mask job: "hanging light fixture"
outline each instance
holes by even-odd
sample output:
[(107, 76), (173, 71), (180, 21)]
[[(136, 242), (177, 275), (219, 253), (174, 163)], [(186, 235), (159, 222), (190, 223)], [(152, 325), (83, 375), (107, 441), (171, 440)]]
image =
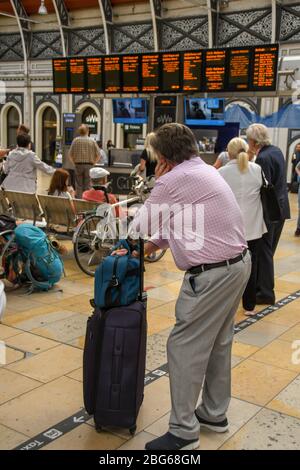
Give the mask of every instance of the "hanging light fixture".
[(41, 0), (41, 2), (38, 12), (41, 15), (47, 15), (48, 13), (47, 9), (45, 5), (45, 1), (43, 0)]

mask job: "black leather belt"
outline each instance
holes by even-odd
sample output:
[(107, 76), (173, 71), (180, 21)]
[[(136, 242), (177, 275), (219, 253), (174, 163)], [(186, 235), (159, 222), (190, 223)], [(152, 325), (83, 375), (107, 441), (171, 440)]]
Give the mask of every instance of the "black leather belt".
[(234, 258), (226, 261), (216, 263), (208, 264), (204, 264), (190, 268), (187, 272), (191, 274), (196, 275), (201, 273), (215, 268), (224, 267), (230, 265), (232, 265), (241, 261), (246, 255), (249, 249), (245, 248), (243, 252), (241, 254)]

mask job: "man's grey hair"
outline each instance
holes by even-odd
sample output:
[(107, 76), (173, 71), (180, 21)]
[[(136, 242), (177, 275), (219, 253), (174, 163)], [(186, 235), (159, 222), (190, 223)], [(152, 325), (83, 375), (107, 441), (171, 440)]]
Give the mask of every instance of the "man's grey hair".
[(267, 127), (261, 124), (251, 124), (247, 130), (246, 134), (248, 139), (250, 139), (254, 141), (261, 147), (269, 145), (271, 145), (271, 142), (268, 129)]

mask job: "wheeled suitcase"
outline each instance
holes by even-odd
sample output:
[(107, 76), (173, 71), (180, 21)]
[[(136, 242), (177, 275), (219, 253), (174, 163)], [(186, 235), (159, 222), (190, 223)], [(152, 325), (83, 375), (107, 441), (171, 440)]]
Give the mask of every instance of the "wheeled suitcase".
[(146, 296), (143, 291), (144, 251), (143, 241), (140, 239), (140, 287), (138, 300), (127, 306), (116, 307), (105, 309), (95, 308), (93, 315), (88, 319), (83, 359), (83, 376), (84, 402), (87, 412), (94, 416), (96, 430), (101, 431), (102, 427), (110, 426), (124, 428), (128, 428), (133, 436), (136, 430), (136, 422), (139, 410), (143, 400), (145, 370), (147, 329), (146, 312)]

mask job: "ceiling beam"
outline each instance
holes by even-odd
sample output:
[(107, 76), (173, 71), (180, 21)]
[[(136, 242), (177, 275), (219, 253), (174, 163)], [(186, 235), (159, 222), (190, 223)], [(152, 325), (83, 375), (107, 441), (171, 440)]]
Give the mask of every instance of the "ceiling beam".
[(112, 17), (112, 8), (111, 1), (109, 0), (98, 0), (103, 24), (104, 35), (105, 45), (106, 54), (110, 54), (110, 39), (109, 34), (111, 25), (113, 24)]
[(18, 26), (21, 38), (22, 47), (23, 51), (24, 63), (24, 75), (27, 76), (28, 74), (28, 59), (30, 51), (31, 43), (31, 32), (30, 23), (28, 20), (28, 16), (26, 11), (21, 1), (22, 0), (10, 0)]
[(69, 27), (70, 20), (69, 18), (69, 14), (65, 4), (64, 0), (52, 0), (56, 16), (61, 38), (62, 50), (62, 54), (65, 58), (67, 55), (67, 37), (65, 34), (64, 29)]
[(161, 0), (149, 0), (150, 2), (151, 13), (152, 21), (153, 32), (154, 44), (154, 49), (155, 51), (159, 51), (160, 45), (159, 30), (159, 20), (161, 19), (162, 15), (162, 4)]

